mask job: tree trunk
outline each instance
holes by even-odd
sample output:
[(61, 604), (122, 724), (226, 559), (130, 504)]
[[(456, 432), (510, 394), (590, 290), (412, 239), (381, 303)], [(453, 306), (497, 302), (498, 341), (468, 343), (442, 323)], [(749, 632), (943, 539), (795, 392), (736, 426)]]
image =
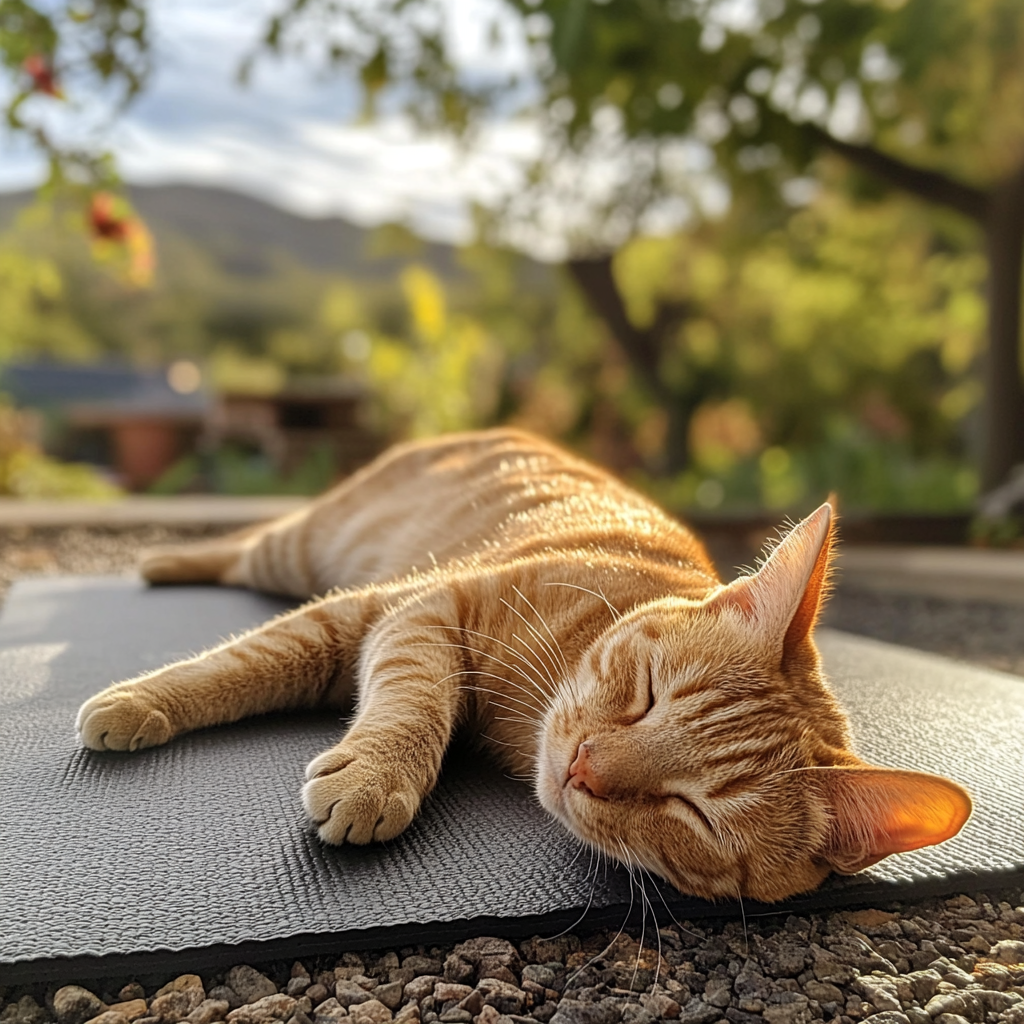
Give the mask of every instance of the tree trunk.
[(995, 186), (990, 194), (985, 225), (986, 252), (988, 259), (988, 346), (983, 365), (984, 394), (983, 405), (983, 442), (981, 484), (983, 491), (988, 491), (1006, 480), (1013, 466), (1024, 463), (1024, 379), (1021, 368), (1021, 323), (1022, 277), (1024, 270), (1024, 170), (1023, 166), (1014, 175)]
[(612, 255), (606, 255), (582, 259), (569, 259), (567, 268), (584, 295), (593, 313), (601, 319), (635, 371), (668, 418), (665, 447), (659, 468), (664, 473), (678, 473), (689, 464), (688, 436), (690, 419), (696, 406), (693, 396), (676, 395), (660, 377), (660, 364), (665, 345), (688, 314), (688, 307), (684, 304), (662, 304), (650, 328), (638, 328), (629, 319), (624, 300), (613, 274)]

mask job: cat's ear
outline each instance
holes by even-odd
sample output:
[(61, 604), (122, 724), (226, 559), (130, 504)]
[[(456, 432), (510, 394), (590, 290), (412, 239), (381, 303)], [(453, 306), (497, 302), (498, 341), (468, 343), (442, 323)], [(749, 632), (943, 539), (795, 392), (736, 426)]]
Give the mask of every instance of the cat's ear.
[(832, 819), (829, 841), (823, 855), (836, 871), (847, 874), (859, 871), (890, 855), (938, 844), (956, 835), (967, 821), (972, 809), (971, 797), (962, 787), (943, 777), (921, 772), (863, 766), (811, 769), (809, 774), (816, 776), (825, 793)]
[(796, 653), (810, 636), (822, 608), (827, 591), (835, 534), (835, 514), (831, 503), (827, 502), (794, 527), (776, 547), (758, 572), (750, 576), (741, 577), (721, 590), (708, 601), (709, 608), (736, 608), (755, 624), (772, 635), (783, 637), (783, 660)]

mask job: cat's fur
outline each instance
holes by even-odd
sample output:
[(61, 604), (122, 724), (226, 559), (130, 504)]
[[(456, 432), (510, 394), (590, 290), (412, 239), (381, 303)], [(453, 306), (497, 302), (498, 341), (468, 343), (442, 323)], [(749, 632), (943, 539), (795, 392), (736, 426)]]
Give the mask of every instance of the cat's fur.
[(684, 527), (605, 472), (538, 438), (514, 430), (494, 430), (399, 446), (295, 515), (223, 539), (150, 554), (141, 569), (151, 582), (221, 582), (301, 597), (327, 595), (197, 657), (108, 688), (83, 705), (77, 723), (84, 744), (95, 749), (132, 750), (164, 743), (187, 731), (288, 708), (345, 707), (355, 697), (355, 715), (342, 741), (310, 763), (302, 799), (324, 842), (361, 844), (395, 837), (407, 826), (436, 782), (452, 733), (461, 726), (513, 771), (530, 775), (543, 806), (575, 834), (614, 858), (643, 865), (691, 894), (776, 900), (814, 887), (832, 870), (852, 872), (894, 853), (940, 842), (959, 832), (971, 809), (967, 793), (950, 781), (917, 772), (868, 767), (851, 752), (847, 720), (825, 683), (811, 635), (826, 589), (833, 534), (833, 512), (826, 504), (788, 533), (757, 573), (723, 587), (700, 543)]

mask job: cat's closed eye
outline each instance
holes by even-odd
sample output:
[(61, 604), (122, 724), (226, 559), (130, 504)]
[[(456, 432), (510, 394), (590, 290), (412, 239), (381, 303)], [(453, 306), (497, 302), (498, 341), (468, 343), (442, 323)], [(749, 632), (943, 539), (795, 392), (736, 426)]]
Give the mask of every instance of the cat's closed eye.
[(677, 807), (682, 807), (698, 820), (711, 835), (716, 835), (715, 829), (707, 815), (698, 805), (688, 798), (677, 794), (671, 794), (666, 797), (667, 801), (673, 804)]

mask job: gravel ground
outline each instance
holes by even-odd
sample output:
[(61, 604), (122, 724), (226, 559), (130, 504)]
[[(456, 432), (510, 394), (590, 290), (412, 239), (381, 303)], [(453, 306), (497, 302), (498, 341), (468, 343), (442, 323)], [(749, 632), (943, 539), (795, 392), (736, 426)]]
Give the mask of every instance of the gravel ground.
[[(551, 941), (535, 938), (515, 945), (497, 936), (454, 946), (377, 950), (293, 963), (240, 965), (225, 973), (166, 977), (113, 978), (59, 986), (0, 987), (0, 1024), (294, 1024), (434, 1024), (651, 1024), (660, 1019), (689, 1024), (856, 1024), (1024, 1024), (1024, 890), (1014, 889), (802, 918), (777, 916), (741, 921), (690, 922), (611, 933), (579, 929)], [(828, 625), (1024, 675), (1024, 631), (1016, 627), (1023, 612), (1018, 608), (841, 590), (833, 598)], [(130, 573), (139, 547), (214, 535), (215, 530), (151, 527), (124, 529), (24, 529), (0, 531), (0, 595), (17, 579), (35, 575)]]

